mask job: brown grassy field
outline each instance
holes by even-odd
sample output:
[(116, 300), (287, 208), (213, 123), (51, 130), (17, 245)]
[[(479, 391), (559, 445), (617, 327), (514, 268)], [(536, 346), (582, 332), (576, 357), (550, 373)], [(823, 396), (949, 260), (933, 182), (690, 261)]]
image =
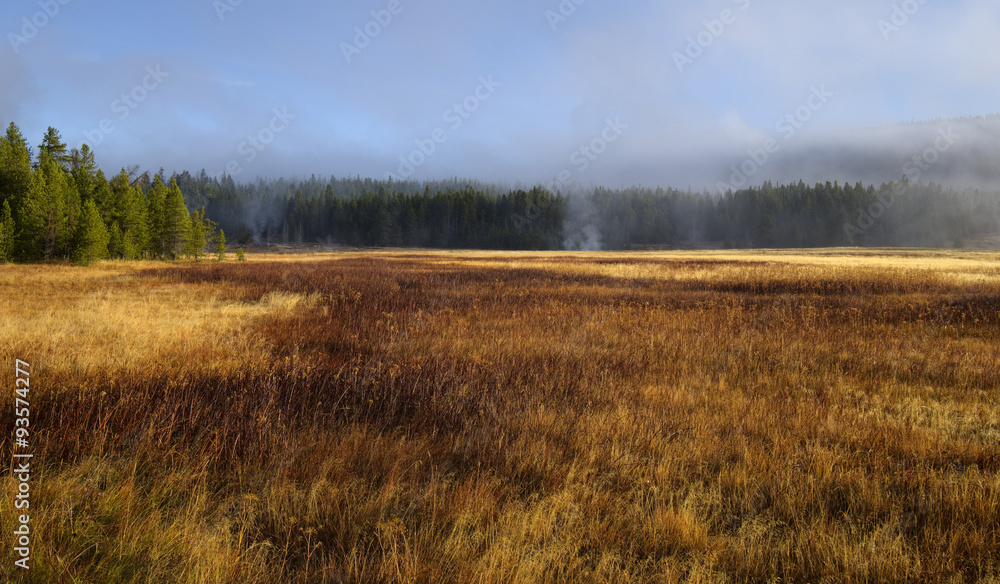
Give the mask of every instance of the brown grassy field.
[(832, 250), (812, 252), (709, 252), (633, 254), (382, 252), (249, 256), (249, 261), (218, 264), (104, 263), (94, 267), (0, 266), (1, 450), (11, 452), (14, 358), (32, 362), (32, 570), (13, 569), (14, 479), (8, 470), (0, 478), (1, 574), (10, 581), (195, 583), (402, 582), (450, 583), (832, 582), (1000, 582), (1000, 254), (995, 252)]

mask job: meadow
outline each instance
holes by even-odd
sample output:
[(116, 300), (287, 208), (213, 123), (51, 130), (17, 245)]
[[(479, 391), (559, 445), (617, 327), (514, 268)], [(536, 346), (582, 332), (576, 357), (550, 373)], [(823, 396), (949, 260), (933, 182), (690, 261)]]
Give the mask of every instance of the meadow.
[(57, 264), (0, 266), (1, 451), (9, 456), (14, 426), (13, 359), (32, 364), (32, 568), (15, 569), (10, 534), (15, 530), (17, 481), (9, 470), (0, 476), (0, 575), (12, 582), (342, 583), (1000, 582), (1000, 253), (988, 251), (852, 250), (744, 252), (546, 253), (390, 251), (248, 255), (247, 262), (104, 262), (85, 268)]

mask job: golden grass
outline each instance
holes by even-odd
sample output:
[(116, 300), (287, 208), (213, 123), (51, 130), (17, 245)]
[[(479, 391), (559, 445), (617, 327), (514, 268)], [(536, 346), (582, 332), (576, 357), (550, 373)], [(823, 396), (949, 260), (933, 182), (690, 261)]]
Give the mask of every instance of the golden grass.
[[(249, 262), (218, 265), (106, 264), (84, 269), (52, 266), (0, 267), (0, 290), (14, 307), (0, 324), (2, 358), (24, 357), (35, 363), (36, 460), (45, 466), (33, 495), (37, 582), (991, 582), (1000, 578), (1000, 255), (990, 252), (891, 250), (597, 254), (404, 251), (252, 256)], [(14, 481), (3, 477), (0, 530), (10, 531)], [(12, 427), (10, 401), (4, 401), (0, 422)]]
[(150, 262), (122, 263), (106, 262), (96, 267), (80, 268), (61, 266), (7, 266), (0, 270), (0, 294), (7, 308), (0, 315), (0, 347), (5, 355), (30, 355), (39, 367), (63, 372), (84, 371), (124, 372), (166, 366), (246, 367), (266, 359), (266, 349), (244, 325), (256, 318), (314, 303), (316, 299), (294, 294), (275, 292), (257, 302), (247, 303), (226, 298), (225, 291), (195, 284), (159, 282), (142, 277), (145, 271), (162, 268), (162, 264)]

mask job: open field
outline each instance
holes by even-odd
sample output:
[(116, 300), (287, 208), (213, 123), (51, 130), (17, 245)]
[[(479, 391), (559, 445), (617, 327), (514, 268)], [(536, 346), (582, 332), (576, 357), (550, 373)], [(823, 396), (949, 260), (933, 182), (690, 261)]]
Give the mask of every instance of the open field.
[[(32, 567), (29, 577), (12, 567), (15, 557), (5, 535), (0, 576), (23, 582), (289, 583), (302, 582), (832, 582), (1000, 582), (1000, 252), (820, 249), (816, 251), (631, 253), (369, 252), (249, 256), (248, 263), (103, 263), (94, 267), (0, 266), (0, 350), (5, 388), (12, 387), (14, 357), (32, 362)], [(0, 478), (0, 532), (13, 533), (17, 482), (8, 471)], [(14, 423), (13, 390), (0, 396), (2, 451), (9, 454)]]

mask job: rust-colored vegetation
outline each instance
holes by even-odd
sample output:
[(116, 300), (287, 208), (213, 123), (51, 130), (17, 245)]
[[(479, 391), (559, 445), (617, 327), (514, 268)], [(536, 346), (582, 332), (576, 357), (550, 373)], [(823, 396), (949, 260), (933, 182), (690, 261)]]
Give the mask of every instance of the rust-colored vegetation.
[[(293, 583), (298, 582), (974, 582), (1000, 579), (1000, 254), (871, 251), (806, 253), (544, 254), (371, 252), (304, 256), (250, 256), (250, 261), (180, 265), (107, 263), (85, 269), (51, 266), (0, 266), (0, 349), (8, 387), (15, 356), (32, 362), (34, 565), (29, 577), (13, 571), (13, 552), (5, 548), (7, 577), (37, 582)], [(0, 531), (13, 530), (15, 480), (3, 475)], [(13, 428), (12, 390), (0, 397), (0, 428)]]

